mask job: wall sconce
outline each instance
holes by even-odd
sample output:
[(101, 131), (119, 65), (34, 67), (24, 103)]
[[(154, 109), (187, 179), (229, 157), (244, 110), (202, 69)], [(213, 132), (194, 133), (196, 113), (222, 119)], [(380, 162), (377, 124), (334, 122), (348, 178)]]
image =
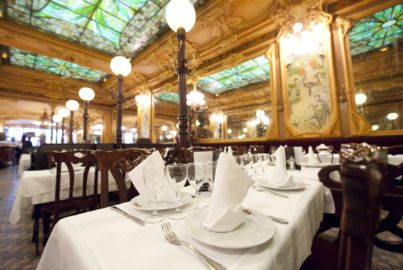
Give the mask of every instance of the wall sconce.
[(379, 125), (377, 124), (375, 124), (371, 126), (372, 131), (375, 131), (379, 129)]

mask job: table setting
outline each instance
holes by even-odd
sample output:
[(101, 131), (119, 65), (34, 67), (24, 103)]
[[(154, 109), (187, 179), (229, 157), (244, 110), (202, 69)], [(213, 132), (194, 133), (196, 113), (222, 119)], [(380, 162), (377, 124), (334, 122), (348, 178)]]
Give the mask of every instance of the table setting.
[[(215, 164), (210, 164), (211, 169), (207, 169), (210, 161), (165, 166), (159, 153), (155, 152), (128, 174), (140, 194), (129, 202), (63, 219), (56, 224), (37, 269), (127, 269), (131, 269), (135, 266), (141, 269), (156, 269), (163, 265), (165, 269), (212, 269), (298, 269), (310, 252), (310, 246), (323, 215), (323, 186), (319, 181), (306, 182), (304, 189), (278, 191), (282, 196), (277, 196), (268, 189), (261, 191), (254, 188), (256, 181), (249, 176), (246, 170), (239, 165), (231, 154), (222, 153)], [(205, 206), (196, 197), (201, 184), (210, 180), (213, 184)], [(274, 170), (276, 177), (286, 177), (285, 183), (294, 177), (280, 170), (280, 164), (285, 165), (282, 156), (284, 151), (279, 151), (276, 158), (278, 170)], [(77, 259), (74, 263), (63, 261), (61, 254), (66, 248), (69, 255)], [(195, 181), (194, 185), (184, 186), (188, 180)], [(154, 183), (147, 186), (147, 180)], [(66, 238), (66, 234), (74, 236)]]

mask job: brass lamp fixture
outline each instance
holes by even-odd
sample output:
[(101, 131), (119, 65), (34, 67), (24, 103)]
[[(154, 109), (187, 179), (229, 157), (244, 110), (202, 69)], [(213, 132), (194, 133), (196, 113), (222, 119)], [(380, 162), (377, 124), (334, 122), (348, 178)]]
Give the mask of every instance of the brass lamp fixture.
[(69, 143), (73, 143), (73, 138), (74, 120), (74, 111), (78, 110), (79, 108), (79, 103), (75, 100), (68, 100), (66, 103), (66, 107), (70, 112), (70, 121), (69, 138)]
[(94, 99), (95, 95), (93, 89), (86, 87), (84, 87), (79, 90), (79, 94), (80, 98), (84, 101), (83, 123), (83, 141), (86, 142), (87, 142), (88, 132), (88, 121), (89, 117), (88, 112), (88, 106), (90, 101)]
[(131, 65), (130, 61), (126, 57), (120, 56), (115, 56), (111, 61), (110, 66), (113, 73), (117, 76), (118, 82), (118, 91), (116, 99), (117, 109), (117, 118), (116, 123), (117, 121), (116, 132), (116, 146), (121, 149), (122, 141), (122, 114), (123, 92), (123, 77), (128, 76), (131, 72)]
[(194, 26), (196, 19), (196, 13), (192, 4), (187, 0), (172, 0), (167, 4), (166, 15), (166, 19), (170, 28), (177, 33), (178, 45), (177, 67), (178, 79), (179, 109), (178, 121), (179, 123), (179, 134), (177, 143), (179, 147), (188, 147), (190, 144), (188, 128), (189, 122), (187, 111), (186, 96), (187, 91), (186, 84), (187, 62), (185, 52), (185, 42), (186, 32), (189, 32)]

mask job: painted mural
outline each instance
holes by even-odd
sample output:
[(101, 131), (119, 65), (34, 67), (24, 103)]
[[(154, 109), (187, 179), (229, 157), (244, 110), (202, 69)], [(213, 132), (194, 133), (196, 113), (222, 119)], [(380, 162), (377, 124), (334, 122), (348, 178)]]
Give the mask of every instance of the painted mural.
[(325, 56), (317, 52), (312, 52), (302, 55), (288, 55), (289, 64), (287, 66), (287, 75), (290, 115), (291, 124), (300, 132), (319, 132), (326, 124), (329, 120), (331, 114), (329, 81), (326, 63)]

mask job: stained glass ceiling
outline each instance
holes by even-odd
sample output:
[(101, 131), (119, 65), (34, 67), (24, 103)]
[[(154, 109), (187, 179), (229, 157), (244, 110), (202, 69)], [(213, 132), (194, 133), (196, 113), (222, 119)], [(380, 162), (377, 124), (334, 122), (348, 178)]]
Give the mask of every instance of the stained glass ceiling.
[(244, 87), (248, 85), (262, 82), (270, 80), (270, 67), (268, 61), (265, 56), (261, 56), (242, 63), (230, 69), (224, 70), (206, 77), (205, 77), (198, 81), (197, 85), (199, 89), (209, 92), (213, 94), (219, 94), (227, 91)]
[(161, 93), (157, 95), (157, 99), (160, 100), (164, 101), (178, 104), (179, 102), (179, 97), (177, 93), (174, 93), (168, 92), (166, 93)]
[(65, 77), (87, 81), (96, 82), (100, 81), (102, 77), (106, 76), (106, 73), (90, 69), (73, 63), (58, 59), (37, 55), (14, 48), (10, 48), (10, 63), (14, 65), (28, 68), (42, 71), (53, 74), (59, 75)]
[[(41, 31), (55, 34), (67, 40), (80, 43), (85, 46), (99, 50), (113, 55), (120, 54), (131, 57), (138, 53), (143, 48), (157, 39), (160, 34), (167, 28), (165, 17), (165, 9), (169, 0), (33, 0), (29, 1), (25, 0), (8, 0), (6, 8), (8, 17), (13, 20), (36, 28)], [(190, 0), (193, 4), (198, 0)]]
[(350, 33), (349, 32), (350, 47), (352, 55), (358, 55), (370, 51), (382, 48), (389, 45), (402, 38), (403, 34), (403, 4), (401, 4), (376, 13), (369, 17), (360, 20), (355, 23)]

